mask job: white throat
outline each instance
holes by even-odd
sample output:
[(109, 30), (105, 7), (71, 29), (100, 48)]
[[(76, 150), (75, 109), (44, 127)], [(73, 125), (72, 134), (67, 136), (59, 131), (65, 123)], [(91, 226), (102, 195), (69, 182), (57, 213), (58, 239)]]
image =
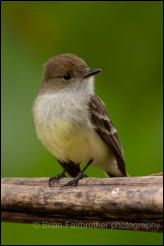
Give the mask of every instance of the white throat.
[(94, 94), (94, 80), (93, 76), (89, 77), (91, 78), (85, 79), (83, 81), (79, 81), (81, 80), (75, 82), (64, 88), (59, 90), (60, 91), (54, 92), (57, 93), (68, 94), (77, 95), (77, 93), (80, 97), (80, 95), (84, 96), (86, 95), (90, 95)]
[(48, 92), (43, 94), (39, 95), (38, 96), (34, 103), (33, 109), (33, 113), (34, 121), (40, 122), (47, 121), (53, 121), (52, 119), (56, 120), (58, 118), (64, 118), (68, 120), (68, 121), (72, 121), (73, 119), (80, 120), (80, 122), (83, 118), (85, 121), (88, 117), (87, 118), (88, 110), (88, 102), (90, 98), (90, 96), (94, 94), (94, 81), (93, 77), (90, 77), (90, 78), (83, 81), (78, 81), (72, 85), (66, 87), (62, 89), (58, 90), (53, 93), (49, 94)]

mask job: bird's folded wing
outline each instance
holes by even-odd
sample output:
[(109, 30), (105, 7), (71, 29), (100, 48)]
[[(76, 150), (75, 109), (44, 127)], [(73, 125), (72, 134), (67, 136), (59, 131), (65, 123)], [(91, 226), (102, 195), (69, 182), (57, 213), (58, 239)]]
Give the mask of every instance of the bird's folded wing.
[(105, 106), (103, 102), (98, 96), (94, 95), (92, 95), (89, 102), (89, 114), (90, 112), (91, 121), (95, 129), (95, 130), (98, 134), (109, 147), (112, 151), (117, 161), (117, 165), (123, 176), (127, 176), (125, 168), (125, 164), (124, 159), (122, 147), (116, 130), (112, 124), (106, 111)]

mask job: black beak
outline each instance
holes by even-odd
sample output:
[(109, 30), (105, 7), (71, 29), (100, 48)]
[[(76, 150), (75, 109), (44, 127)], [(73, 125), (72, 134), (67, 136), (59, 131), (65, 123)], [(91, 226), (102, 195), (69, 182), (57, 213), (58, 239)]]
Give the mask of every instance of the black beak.
[(94, 75), (102, 71), (100, 68), (95, 68), (97, 69), (89, 69), (88, 72), (87, 70), (83, 76), (83, 78), (90, 77), (88, 76)]

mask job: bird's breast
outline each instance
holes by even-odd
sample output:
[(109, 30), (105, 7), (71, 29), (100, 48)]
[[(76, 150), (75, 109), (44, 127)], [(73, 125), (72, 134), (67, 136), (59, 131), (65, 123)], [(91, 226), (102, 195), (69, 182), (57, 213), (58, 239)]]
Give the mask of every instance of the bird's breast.
[(98, 135), (91, 129), (76, 122), (69, 122), (62, 118), (58, 119), (53, 122), (49, 122), (45, 123), (45, 122), (38, 127), (36, 127), (37, 134), (39, 138), (45, 147), (59, 160), (65, 162), (72, 161), (76, 163), (86, 162), (93, 158), (102, 150), (101, 146), (103, 142), (100, 140)]
[(55, 157), (57, 159), (63, 162), (72, 161), (76, 163), (86, 162), (94, 158), (103, 156), (107, 154), (107, 148), (106, 146), (94, 130), (91, 124), (89, 119), (87, 107), (87, 103), (81, 101), (74, 98), (70, 100), (70, 99), (65, 97), (56, 99), (52, 97), (48, 98), (43, 97), (38, 99), (35, 103), (33, 109), (33, 118), (36, 131), (39, 138), (43, 144)]

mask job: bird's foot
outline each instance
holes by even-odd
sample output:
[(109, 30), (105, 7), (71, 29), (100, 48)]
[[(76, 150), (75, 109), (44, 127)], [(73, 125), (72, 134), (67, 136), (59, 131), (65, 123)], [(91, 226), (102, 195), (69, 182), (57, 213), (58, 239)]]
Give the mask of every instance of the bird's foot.
[(72, 180), (62, 186), (62, 187), (75, 186), (77, 185), (79, 180), (85, 177), (89, 177), (85, 174), (84, 175), (82, 170), (81, 172), (79, 172), (77, 176)]
[(87, 177), (86, 173), (85, 175), (84, 172), (93, 161), (92, 158), (86, 165), (83, 169), (83, 170), (79, 172), (77, 176), (75, 178), (64, 185), (61, 187), (76, 186), (77, 185), (79, 180), (84, 177)]
[(58, 182), (61, 178), (66, 177), (65, 175), (65, 171), (63, 171), (63, 172), (55, 176), (50, 178), (49, 181), (49, 187), (51, 187), (53, 183), (57, 182), (58, 184)]

